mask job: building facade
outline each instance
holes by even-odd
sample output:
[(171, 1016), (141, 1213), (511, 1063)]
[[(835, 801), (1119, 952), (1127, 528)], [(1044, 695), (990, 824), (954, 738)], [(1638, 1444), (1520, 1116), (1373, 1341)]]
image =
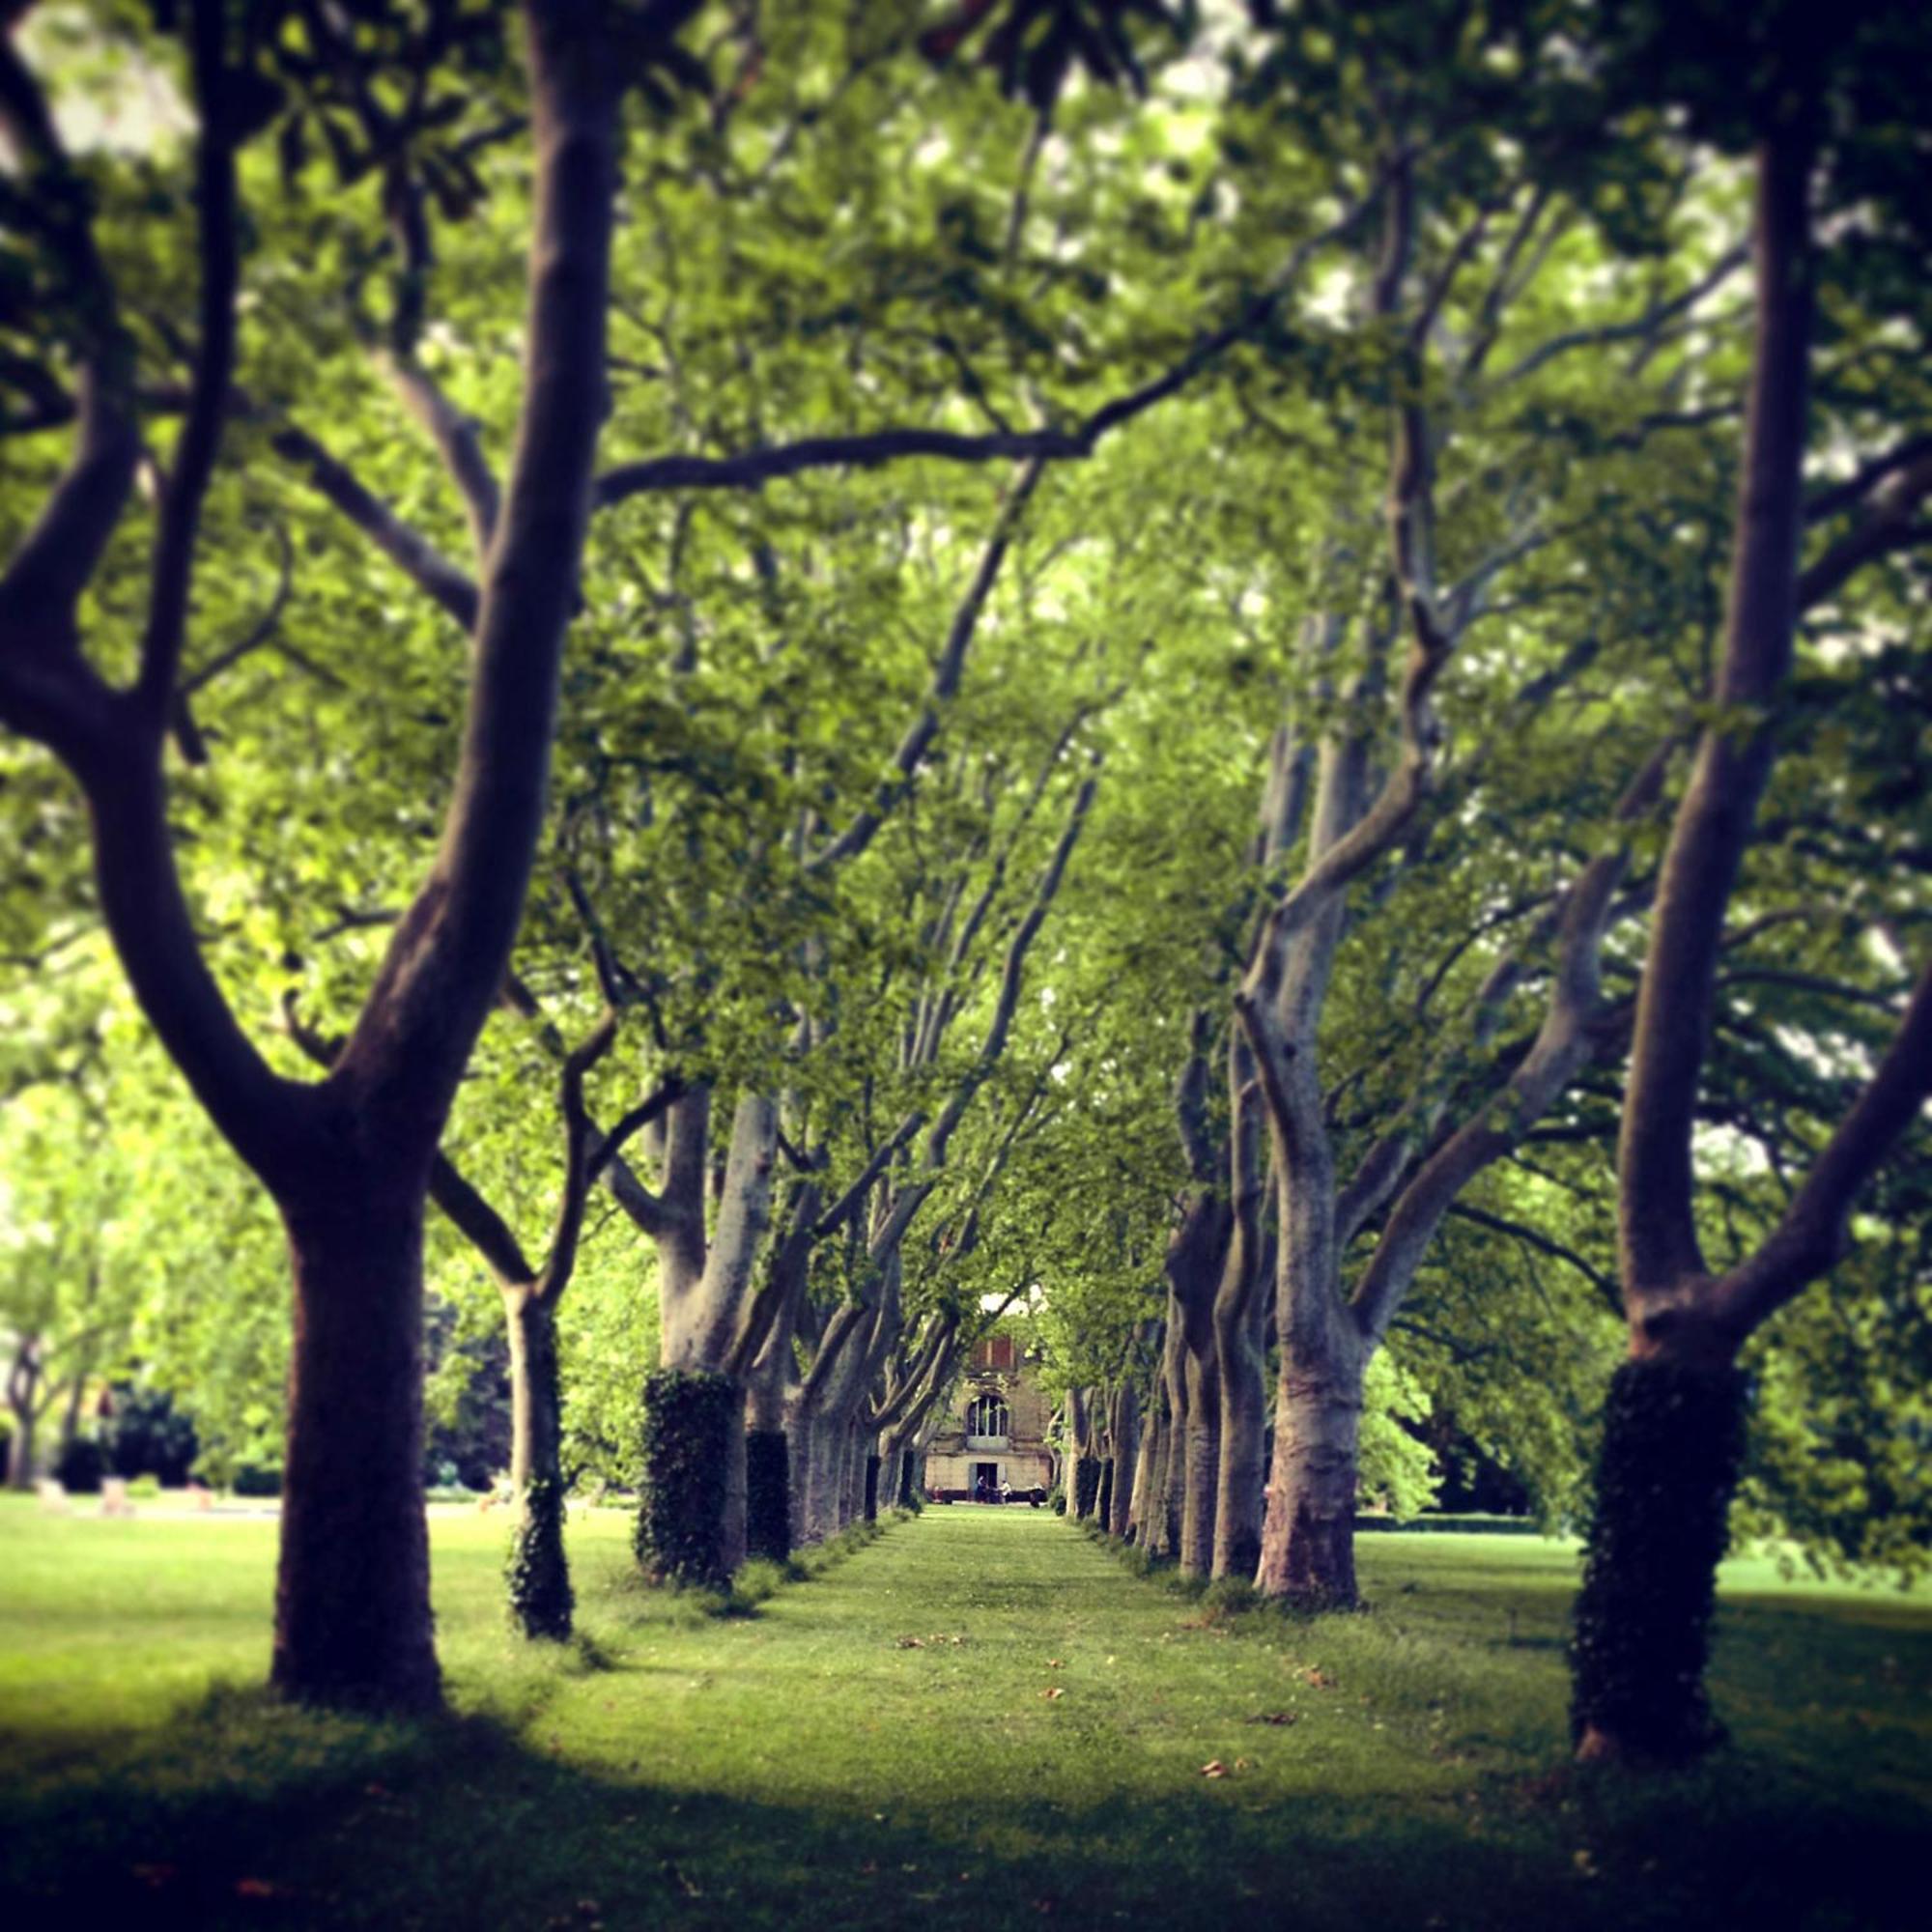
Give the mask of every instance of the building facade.
[(1008, 1485), (1014, 1496), (1053, 1487), (1058, 1465), (1047, 1436), (1053, 1408), (1029, 1378), (1022, 1353), (1011, 1336), (994, 1335), (976, 1345), (968, 1369), (925, 1452), (925, 1481), (929, 1493), (966, 1501), (988, 1492), (996, 1495)]

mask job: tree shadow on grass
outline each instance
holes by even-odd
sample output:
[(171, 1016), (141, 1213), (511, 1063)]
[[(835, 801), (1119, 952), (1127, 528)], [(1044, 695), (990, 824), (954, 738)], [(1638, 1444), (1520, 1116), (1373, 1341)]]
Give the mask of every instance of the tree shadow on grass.
[(1717, 1921), (1816, 1928), (1916, 1924), (1924, 1816), (1908, 1806), (1845, 1805), (1732, 1762), (1637, 1785), (1556, 1771), (1533, 1780), (1488, 1777), (1459, 1797), (1427, 1802), (1352, 1795), (1263, 1804), (1239, 1777), (1188, 1784), (1156, 1804), (976, 1796), (974, 1758), (962, 1748), (956, 1803), (902, 1812), (802, 1798), (796, 1805), (677, 1787), (642, 1734), (630, 1770), (587, 1770), (546, 1748), (541, 1722), (474, 1716), (394, 1725), (290, 1710), (255, 1693), (226, 1692), (185, 1712), (162, 1733), (0, 1799), (0, 1918), (12, 1928), (616, 1928), (906, 1927), (966, 1932), (1046, 1923), (1224, 1928), (1236, 1920), (1297, 1927), (1659, 1927)]

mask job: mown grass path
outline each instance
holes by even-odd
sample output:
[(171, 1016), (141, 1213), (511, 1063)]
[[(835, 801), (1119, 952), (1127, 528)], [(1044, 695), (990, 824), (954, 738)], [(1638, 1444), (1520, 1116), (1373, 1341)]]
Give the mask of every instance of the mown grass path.
[(0, 1829), (14, 1828), (15, 1925), (113, 1911), (130, 1924), (436, 1927), (1218, 1925), (1395, 1927), (1697, 1924), (1828, 1927), (1919, 1923), (1932, 1624), (1914, 1603), (1822, 1593), (1745, 1598), (1728, 1613), (1719, 1685), (1740, 1743), (1712, 1766), (1632, 1789), (1564, 1765), (1561, 1632), (1575, 1562), (1554, 1546), (1460, 1538), (1364, 1539), (1375, 1615), (1294, 1624), (1264, 1613), (1228, 1617), (1145, 1578), (1044, 1512), (940, 1508), (741, 1615), (717, 1616), (632, 1582), (620, 1519), (573, 1525), (585, 1641), (561, 1655), (509, 1639), (495, 1600), (501, 1526), (445, 1518), (437, 1524), (438, 1601), (456, 1719), (418, 1730), (281, 1712), (250, 1692), (222, 1693), (165, 1722), (146, 1685), (254, 1679), (263, 1665), (270, 1525), (134, 1525), (147, 1539), (109, 1540), (114, 1525), (0, 1523), (0, 1721), (13, 1740), (0, 1786)]

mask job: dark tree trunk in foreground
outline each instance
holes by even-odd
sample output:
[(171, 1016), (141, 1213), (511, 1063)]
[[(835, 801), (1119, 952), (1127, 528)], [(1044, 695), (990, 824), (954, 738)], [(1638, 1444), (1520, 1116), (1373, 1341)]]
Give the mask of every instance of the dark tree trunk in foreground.
[(1745, 1402), (1743, 1375), (1722, 1361), (1683, 1361), (1664, 1356), (1625, 1362), (1611, 1383), (1586, 1543), (1583, 1584), (1575, 1607), (1573, 1739), (1592, 1755), (1623, 1755), (1659, 1763), (1682, 1762), (1721, 1739), (1703, 1690), (1719, 1564), (1728, 1544), (1728, 1514), (1743, 1456)]
[(91, 227), (92, 197), (77, 180), (36, 82), (11, 41), (0, 43), (0, 112), (28, 197), (67, 212), (40, 235), (76, 295), (64, 322), (76, 373), (74, 456), (0, 579), (0, 722), (48, 747), (80, 783), (89, 810), (99, 907), (136, 1000), (210, 1118), (274, 1197), (291, 1238), (297, 1309), (272, 1675), (289, 1695), (325, 1702), (420, 1710), (438, 1699), (420, 1464), (421, 1237), (427, 1177), (463, 1067), (502, 984), (543, 821), (558, 675), (589, 509), (592, 458), (606, 405), (604, 345), (620, 83), (601, 7), (534, 0), (525, 10), (536, 166), (524, 392), (514, 462), (486, 554), (484, 585), (458, 602), (472, 632), (474, 668), (457, 770), (437, 858), (407, 909), (337, 1065), (319, 1087), (280, 1078), (245, 1035), (213, 976), (177, 866), (167, 810), (166, 741), (189, 738), (182, 670), (192, 626), (195, 546), (234, 397), (242, 217), (236, 160), (240, 117), (228, 70), (231, 9), (204, 0), (188, 10), (201, 294), (188, 404), (158, 496), (139, 666), (131, 684), (110, 685), (84, 650), (85, 595), (128, 500), (144, 439), (135, 413), (134, 349)]
[(1728, 909), (1774, 761), (1801, 611), (1835, 590), (1868, 554), (1871, 527), (1906, 516), (1932, 486), (1932, 471), (1886, 483), (1881, 504), (1861, 504), (1864, 520), (1800, 574), (1813, 276), (1810, 197), (1822, 75), (1794, 73), (1758, 155), (1754, 233), (1756, 330), (1714, 724), (1705, 728), (1666, 848), (1640, 989), (1619, 1148), (1619, 1258), (1632, 1350), (1611, 1389), (1574, 1643), (1574, 1727), (1579, 1757), (1593, 1761), (1673, 1762), (1718, 1738), (1702, 1688), (1709, 1620), (1744, 1434), (1737, 1353), (1752, 1332), (1839, 1259), (1858, 1190), (1918, 1119), (1932, 1083), (1932, 964), (1922, 969), (1889, 1049), (1757, 1249), (1721, 1275), (1709, 1270), (1698, 1240), (1693, 1135)]
[(287, 1216), (296, 1285), (296, 1316), (278, 1569), (272, 1678), (277, 1688), (301, 1698), (341, 1705), (426, 1710), (439, 1700), (439, 1674), (428, 1613), (429, 1553), (422, 1499), (421, 1276), (422, 1212), (419, 1194), (384, 1201), (371, 1176), (311, 1211)]

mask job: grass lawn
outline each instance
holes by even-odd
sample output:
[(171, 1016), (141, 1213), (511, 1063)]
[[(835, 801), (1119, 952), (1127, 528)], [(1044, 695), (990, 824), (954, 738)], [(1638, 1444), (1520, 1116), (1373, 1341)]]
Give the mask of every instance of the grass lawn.
[(1374, 1536), (1360, 1549), (1374, 1615), (1293, 1623), (1267, 1612), (1229, 1614), (1128, 1572), (1103, 1548), (1043, 1512), (939, 1508), (734, 1615), (636, 1585), (622, 1515), (580, 1512), (571, 1524), (583, 1638), (563, 1652), (525, 1647), (506, 1634), (499, 1600), (502, 1520), (433, 1517), (440, 1636), (455, 1715), (431, 1725), (385, 1725), (276, 1708), (256, 1690), (266, 1672), (273, 1522), (65, 1520), (0, 1506), (0, 1925), (96, 1926), (654, 1927), (1092, 1925), (1351, 1927), (1853, 1927), (1924, 1924), (1932, 1833), (1932, 1614), (1921, 1598), (1781, 1583), (1768, 1564), (1731, 1565), (1714, 1683), (1735, 1743), (1696, 1771), (1642, 1782), (1576, 1773), (1565, 1763), (1562, 1634), (1576, 1566), (1566, 1548), (1509, 1537)]

